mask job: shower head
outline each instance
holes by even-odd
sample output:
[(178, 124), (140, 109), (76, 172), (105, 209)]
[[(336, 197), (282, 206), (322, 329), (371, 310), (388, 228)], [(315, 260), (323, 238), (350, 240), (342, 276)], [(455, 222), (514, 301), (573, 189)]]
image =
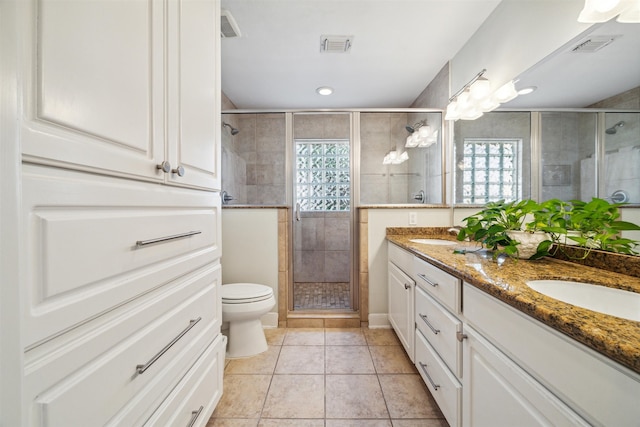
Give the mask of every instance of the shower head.
[(415, 123), (412, 127), (411, 125), (406, 125), (405, 128), (409, 133), (413, 133), (416, 131), (425, 124), (425, 121)]
[(223, 122), (223, 126), (229, 127), (231, 135), (236, 135), (240, 132), (239, 131), (237, 128), (235, 128), (229, 124), (225, 122)]
[(620, 121), (612, 126), (605, 131), (606, 133), (611, 135), (617, 133), (617, 128), (619, 128), (623, 127), (625, 123), (624, 121)]

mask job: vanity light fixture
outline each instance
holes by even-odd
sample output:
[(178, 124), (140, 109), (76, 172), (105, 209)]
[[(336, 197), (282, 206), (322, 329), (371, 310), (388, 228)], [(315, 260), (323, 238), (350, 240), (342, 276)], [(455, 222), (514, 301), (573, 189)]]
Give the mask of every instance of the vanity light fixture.
[(608, 21), (617, 15), (617, 21), (621, 23), (640, 23), (640, 0), (585, 0), (584, 7), (578, 17), (578, 22), (587, 23), (599, 23)]
[(316, 89), (316, 92), (320, 95), (327, 96), (332, 94), (333, 93), (333, 89), (331, 87), (325, 86), (321, 86)]
[(423, 147), (428, 147), (437, 142), (438, 129), (434, 130), (430, 125), (426, 124), (426, 120), (417, 123), (412, 126), (406, 125), (406, 130), (412, 133), (406, 138), (405, 146), (406, 148)]
[(516, 91), (514, 81), (509, 81), (493, 92), (491, 90), (491, 83), (482, 75), (487, 71), (484, 69), (450, 98), (445, 115), (445, 120), (455, 121), (459, 119), (466, 120), (474, 120), (482, 116), (485, 112), (489, 112), (494, 110), (502, 104), (510, 101), (520, 94)]
[(388, 152), (383, 159), (382, 165), (395, 164), (400, 164), (409, 159), (408, 153), (405, 151), (398, 155), (398, 151), (394, 149)]

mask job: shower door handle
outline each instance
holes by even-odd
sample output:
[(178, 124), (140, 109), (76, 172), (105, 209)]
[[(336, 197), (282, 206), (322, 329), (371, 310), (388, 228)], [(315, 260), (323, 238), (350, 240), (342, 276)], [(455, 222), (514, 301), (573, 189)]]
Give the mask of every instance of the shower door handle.
[(300, 221), (301, 220), (300, 215), (300, 202), (296, 203), (295, 212), (295, 217), (296, 221)]

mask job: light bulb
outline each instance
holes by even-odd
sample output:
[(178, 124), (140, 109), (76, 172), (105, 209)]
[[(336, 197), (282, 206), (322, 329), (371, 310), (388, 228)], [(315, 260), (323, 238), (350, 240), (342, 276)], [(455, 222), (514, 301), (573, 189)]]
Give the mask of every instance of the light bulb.
[(517, 97), (518, 95), (517, 91), (515, 90), (515, 86), (513, 81), (509, 81), (497, 90), (494, 95), (497, 102), (501, 103), (505, 103)]
[(479, 77), (469, 88), (470, 94), (473, 99), (480, 100), (486, 98), (491, 92), (491, 85), (489, 80), (483, 77)]
[(425, 125), (421, 127), (420, 126), (419, 133), (420, 137), (424, 138), (428, 137), (431, 133), (431, 128), (429, 125)]

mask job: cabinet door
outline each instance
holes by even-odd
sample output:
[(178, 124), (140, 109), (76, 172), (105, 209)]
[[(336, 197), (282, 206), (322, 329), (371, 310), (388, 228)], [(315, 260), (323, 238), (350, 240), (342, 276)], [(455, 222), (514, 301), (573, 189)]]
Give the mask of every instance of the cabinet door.
[(220, 138), (221, 126), (220, 122), (219, 27), (219, 0), (174, 0), (169, 3), (168, 36), (169, 49), (168, 68), (168, 117), (169, 121), (167, 153), (173, 172), (167, 175), (169, 182), (180, 185), (211, 189), (220, 189)]
[(19, 11), (22, 57), (20, 61), (23, 151), (25, 160), (100, 173), (160, 181), (164, 180), (164, 174), (155, 167), (164, 160), (164, 92), (163, 5), (161, 0), (126, 1), (94, 0), (90, 1), (27, 0), (21, 2)]
[(388, 315), (390, 323), (396, 332), (409, 357), (412, 362), (414, 361), (414, 293), (415, 283), (397, 267), (389, 261), (388, 266)]
[(532, 426), (589, 426), (586, 422), (533, 378), (469, 326), (465, 326), (466, 339), (463, 354), (463, 427), (493, 427), (498, 425), (527, 427)]

